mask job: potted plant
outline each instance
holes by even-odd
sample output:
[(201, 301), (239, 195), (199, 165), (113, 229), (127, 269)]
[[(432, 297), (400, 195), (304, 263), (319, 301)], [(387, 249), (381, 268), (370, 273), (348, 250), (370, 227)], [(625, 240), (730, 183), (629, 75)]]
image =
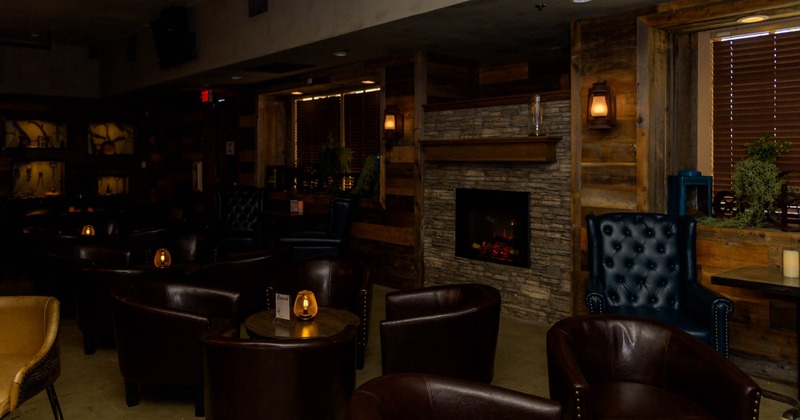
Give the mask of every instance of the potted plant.
[(778, 156), (788, 151), (791, 143), (784, 140), (771, 140), (769, 133), (764, 133), (757, 142), (745, 145), (748, 157), (736, 163), (733, 168), (731, 182), (734, 195), (738, 204), (738, 211), (734, 217), (720, 224), (727, 226), (750, 227), (761, 227), (768, 216), (774, 212), (777, 199), (781, 192), (781, 188), (784, 182), (775, 161)]
[(350, 163), (352, 159), (352, 149), (342, 146), (334, 139), (333, 135), (329, 133), (328, 140), (323, 146), (321, 151), (317, 169), (318, 178), (320, 187), (327, 188), (328, 192), (333, 193), (340, 192), (342, 189), (343, 178), (350, 172)]

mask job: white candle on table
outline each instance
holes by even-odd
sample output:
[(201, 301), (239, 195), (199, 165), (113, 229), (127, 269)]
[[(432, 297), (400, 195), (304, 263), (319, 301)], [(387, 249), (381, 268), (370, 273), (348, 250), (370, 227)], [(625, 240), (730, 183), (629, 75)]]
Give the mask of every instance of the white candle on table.
[(783, 273), (784, 277), (791, 277), (793, 278), (800, 277), (800, 251), (788, 250), (783, 250)]

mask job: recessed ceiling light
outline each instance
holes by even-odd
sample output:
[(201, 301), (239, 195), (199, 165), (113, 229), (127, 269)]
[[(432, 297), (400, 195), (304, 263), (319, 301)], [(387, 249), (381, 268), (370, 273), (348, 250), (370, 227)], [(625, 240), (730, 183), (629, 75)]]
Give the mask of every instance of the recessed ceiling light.
[(332, 54), (336, 56), (339, 57), (344, 57), (348, 55), (348, 52), (343, 50), (341, 51), (337, 51)]
[(756, 23), (764, 21), (770, 18), (768, 17), (770, 16), (762, 15), (749, 15), (751, 16), (747, 16), (737, 19), (738, 24), (739, 23)]
[(371, 80), (362, 80), (361, 83), (366, 85), (370, 85), (375, 84), (375, 81)]
[(235, 75), (230, 77), (232, 78), (230, 79), (235, 80), (239, 80), (243, 79), (243, 76)]
[(292, 91), (291, 94), (294, 95), (302, 95), (302, 92), (300, 91)]

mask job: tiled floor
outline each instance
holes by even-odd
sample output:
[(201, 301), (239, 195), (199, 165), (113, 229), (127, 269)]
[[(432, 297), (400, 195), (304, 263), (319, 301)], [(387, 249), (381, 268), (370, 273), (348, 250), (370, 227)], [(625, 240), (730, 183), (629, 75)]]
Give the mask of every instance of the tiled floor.
[[(191, 392), (178, 392), (164, 389), (144, 391), (139, 406), (126, 407), (122, 379), (119, 373), (115, 350), (99, 348), (96, 354), (88, 356), (83, 354), (81, 338), (74, 319), (66, 319), (62, 321), (60, 338), (62, 345), (62, 373), (56, 384), (56, 388), (64, 416), (67, 420), (84, 419), (102, 420), (113, 419), (194, 419), (193, 396)], [(503, 316), (501, 321), (493, 384), (537, 395), (548, 396), (544, 335), (548, 327)], [(380, 346), (378, 323), (384, 317), (383, 297), (390, 289), (375, 285), (369, 347), (366, 354), (365, 369), (357, 372), (357, 385), (380, 374)], [(25, 403), (6, 419), (51, 419), (53, 415), (44, 392)], [(790, 406), (764, 398), (760, 419), (780, 419), (782, 413)], [(763, 388), (789, 395), (796, 395), (795, 388), (757, 379)]]

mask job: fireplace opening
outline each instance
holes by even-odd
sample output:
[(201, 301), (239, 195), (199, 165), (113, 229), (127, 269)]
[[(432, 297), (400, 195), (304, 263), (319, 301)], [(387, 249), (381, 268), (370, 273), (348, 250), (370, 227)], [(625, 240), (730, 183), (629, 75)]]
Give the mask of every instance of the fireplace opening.
[(455, 256), (527, 268), (530, 264), (530, 235), (529, 222), (530, 194), (526, 192), (456, 188)]

